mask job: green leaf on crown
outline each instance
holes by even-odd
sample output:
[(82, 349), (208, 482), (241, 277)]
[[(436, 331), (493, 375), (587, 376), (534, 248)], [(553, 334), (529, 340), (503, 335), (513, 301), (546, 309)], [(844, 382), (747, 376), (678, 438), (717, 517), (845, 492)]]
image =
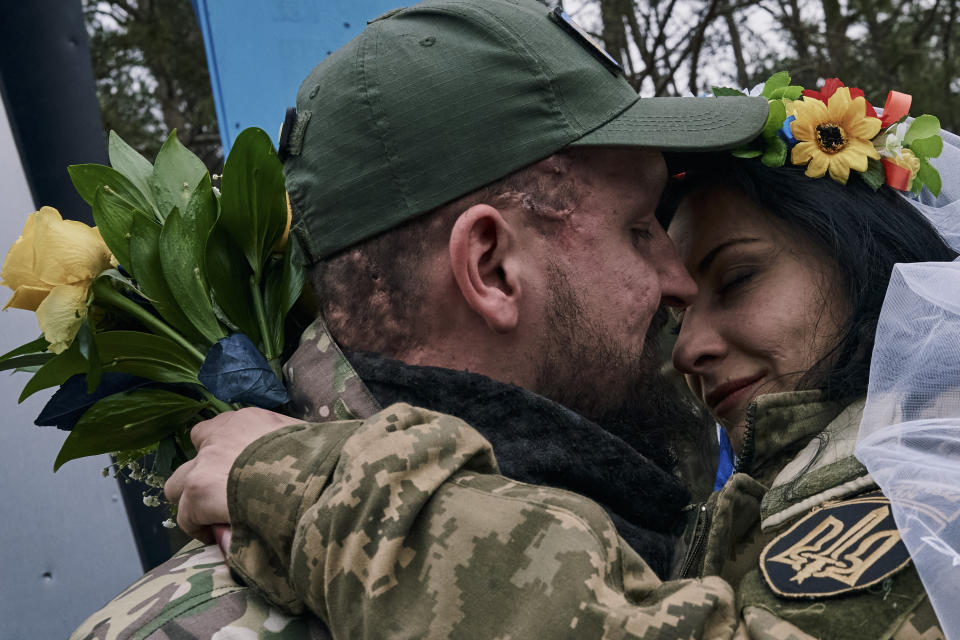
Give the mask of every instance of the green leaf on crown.
[(913, 140), (909, 145), (910, 150), (919, 158), (925, 158), (938, 157), (941, 153), (943, 149), (943, 140), (938, 134)]
[(785, 141), (778, 137), (774, 136), (766, 139), (767, 146), (761, 158), (762, 163), (769, 167), (780, 167), (784, 165), (787, 157), (788, 149)]
[(861, 178), (865, 181), (870, 188), (876, 191), (885, 183), (886, 179), (884, 168), (881, 160), (872, 158), (868, 158), (867, 163), (867, 170), (860, 173)]
[(786, 109), (784, 103), (778, 100), (770, 102), (768, 116), (767, 120), (762, 131), (763, 137), (768, 140), (775, 138), (779, 139), (778, 132), (781, 129), (786, 118)]
[(790, 83), (790, 74), (786, 71), (780, 71), (775, 73), (766, 81), (762, 90), (761, 95), (769, 99), (773, 99), (772, 93), (777, 90), (786, 88)]
[(141, 389), (135, 391), (115, 394), (102, 399), (87, 410), (80, 419), (62, 446), (54, 465), (54, 471), (58, 470), (65, 462), (87, 456), (149, 446), (184, 427), (206, 407), (204, 403), (170, 391), (151, 389)]
[(260, 281), (264, 265), (273, 247), (281, 236), (286, 225), (287, 215), (284, 178), (281, 165), (268, 135), (260, 129), (248, 128), (239, 134), (225, 163), (221, 184), (222, 189), (220, 222), (242, 250), (256, 277)]
[(184, 211), (193, 192), (200, 183), (204, 176), (209, 176), (206, 168), (200, 159), (179, 142), (174, 129), (168, 137), (158, 153), (149, 181), (160, 219), (164, 220), (174, 208)]
[(909, 127), (904, 137), (903, 142), (904, 146), (911, 146), (914, 141), (920, 139), (934, 136), (939, 134), (940, 126), (939, 119), (927, 113), (916, 118)]
[(734, 96), (742, 96), (746, 95), (741, 91), (736, 89), (724, 87), (712, 87), (712, 92), (715, 97)]
[[(942, 188), (942, 180), (938, 171), (925, 159), (920, 159), (920, 167), (914, 182), (927, 187), (934, 196), (939, 196)], [(915, 190), (919, 193), (919, 188)]]

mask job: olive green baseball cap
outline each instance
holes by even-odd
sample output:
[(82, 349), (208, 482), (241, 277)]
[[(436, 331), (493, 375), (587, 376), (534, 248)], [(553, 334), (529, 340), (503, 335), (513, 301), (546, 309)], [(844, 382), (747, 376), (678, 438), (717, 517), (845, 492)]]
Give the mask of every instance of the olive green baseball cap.
[(290, 110), (282, 131), (280, 150), (293, 212), (293, 230), (313, 263), (442, 205), (572, 145), (652, 148), (676, 151), (704, 151), (736, 147), (756, 137), (766, 122), (768, 103), (763, 97), (681, 98), (640, 98), (611, 59), (537, 0), (427, 0), (408, 8), (394, 10), (370, 22), (360, 35), (316, 65), (299, 89), (295, 111)]

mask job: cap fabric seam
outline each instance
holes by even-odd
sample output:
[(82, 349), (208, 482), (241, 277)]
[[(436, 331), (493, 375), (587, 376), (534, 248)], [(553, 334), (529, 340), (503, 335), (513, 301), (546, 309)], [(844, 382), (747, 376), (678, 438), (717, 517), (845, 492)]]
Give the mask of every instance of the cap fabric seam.
[[(408, 194), (404, 184), (397, 171), (397, 166), (401, 161), (387, 141), (386, 133), (389, 128), (385, 109), (378, 109), (370, 95), (369, 89), (373, 84), (372, 73), (369, 73), (365, 63), (367, 58), (367, 49), (370, 44), (369, 37), (358, 49), (358, 64), (363, 90), (363, 100), (369, 109), (373, 125), (377, 133), (377, 137), (384, 152), (384, 158), (389, 166), (391, 179), (405, 209), (409, 213), (412, 209)], [(382, 25), (375, 23), (374, 27), (376, 32), (372, 43), (374, 56), (379, 55), (379, 47)], [(381, 126), (378, 116), (382, 113), (386, 126)]]

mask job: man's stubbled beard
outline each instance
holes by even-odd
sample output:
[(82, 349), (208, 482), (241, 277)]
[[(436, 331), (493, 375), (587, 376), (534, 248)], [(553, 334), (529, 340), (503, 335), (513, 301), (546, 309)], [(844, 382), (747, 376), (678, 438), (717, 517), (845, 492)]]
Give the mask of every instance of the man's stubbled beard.
[(566, 274), (554, 264), (548, 271), (552, 297), (548, 311), (547, 327), (537, 379), (537, 392), (579, 413), (619, 437), (667, 471), (676, 468), (675, 436), (691, 433), (700, 428), (701, 420), (677, 387), (660, 374), (654, 339), (667, 321), (666, 310), (661, 308), (652, 319), (641, 349), (632, 349), (613, 339), (585, 310)]

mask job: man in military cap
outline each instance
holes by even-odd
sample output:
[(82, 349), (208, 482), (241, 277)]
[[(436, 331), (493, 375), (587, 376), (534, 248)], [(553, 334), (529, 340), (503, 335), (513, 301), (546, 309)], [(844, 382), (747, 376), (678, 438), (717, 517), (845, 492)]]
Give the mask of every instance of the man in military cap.
[[(735, 147), (755, 137), (767, 119), (764, 98), (638, 98), (613, 61), (562, 15), (533, 0), (429, 0), (379, 17), (362, 34), (318, 65), (305, 80), (284, 126), (280, 147), (294, 219), (294, 233), (305, 249), (322, 312), (286, 366), (293, 419), (259, 410), (245, 410), (201, 424), (193, 432), (201, 454), (172, 477), (167, 494), (181, 502), (180, 526), (209, 542), (211, 522), (229, 522), (234, 530), (227, 564), (251, 589), (234, 580), (215, 547), (190, 546), (89, 619), (74, 637), (214, 637), (233, 628), (244, 637), (326, 637), (327, 628), (306, 610), (321, 616), (335, 636), (600, 637), (604, 629), (619, 629), (617, 637), (642, 637), (667, 627), (684, 637), (733, 630), (732, 594), (720, 579), (663, 584), (687, 493), (671, 474), (655, 428), (684, 418), (659, 382), (646, 337), (662, 320), (662, 306), (683, 304), (695, 290), (653, 213), (667, 176), (660, 150), (690, 151)], [(454, 452), (450, 469), (433, 466), (437, 451)], [(364, 495), (390, 496), (382, 505), (363, 501)]]

